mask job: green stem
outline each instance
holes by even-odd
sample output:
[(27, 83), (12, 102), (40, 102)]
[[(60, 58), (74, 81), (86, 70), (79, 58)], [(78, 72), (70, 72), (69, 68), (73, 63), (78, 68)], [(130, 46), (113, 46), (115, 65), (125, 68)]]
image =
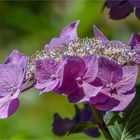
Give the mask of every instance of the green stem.
[(91, 110), (95, 118), (98, 125), (102, 132), (105, 137), (106, 140), (113, 140), (113, 139), (105, 123), (103, 119), (103, 117), (99, 111), (95, 109), (93, 105), (90, 105)]

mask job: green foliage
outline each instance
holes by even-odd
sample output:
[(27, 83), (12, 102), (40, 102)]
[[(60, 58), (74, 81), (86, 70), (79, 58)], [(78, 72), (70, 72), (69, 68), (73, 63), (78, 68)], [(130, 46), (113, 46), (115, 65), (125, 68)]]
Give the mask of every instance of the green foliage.
[(96, 123), (87, 122), (83, 123), (85, 122), (81, 123), (80, 123), (73, 126), (69, 132), (68, 135), (82, 132), (87, 129), (90, 128), (94, 127), (98, 127)]
[(132, 103), (125, 111), (119, 113), (107, 112), (104, 118), (107, 124), (109, 124), (109, 130), (114, 140), (137, 140), (140, 135), (140, 96), (138, 93), (137, 95)]

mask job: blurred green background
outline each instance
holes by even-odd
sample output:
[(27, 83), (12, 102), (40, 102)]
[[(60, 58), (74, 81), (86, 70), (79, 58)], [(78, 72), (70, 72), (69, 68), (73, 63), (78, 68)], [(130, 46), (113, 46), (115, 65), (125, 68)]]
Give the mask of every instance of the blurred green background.
[[(109, 11), (106, 7), (103, 11), (104, 0), (62, 0), (60, 1), (1, 1), (0, 4), (0, 60), (1, 64), (3, 61), (10, 53), (14, 48), (30, 56), (33, 53), (37, 50), (41, 50), (46, 43), (48, 43), (51, 38), (59, 36), (61, 29), (70, 22), (74, 20), (80, 19), (80, 24), (78, 29), (79, 37), (89, 37), (93, 36), (92, 30), (92, 26), (95, 25), (102, 31), (111, 39), (117, 39), (127, 43), (132, 33), (135, 32), (140, 33), (140, 22), (133, 13), (125, 19), (120, 21), (116, 21), (109, 19)], [(88, 137), (83, 134), (72, 135), (63, 137), (58, 137), (53, 134), (52, 131), (53, 114), (56, 112), (60, 113), (63, 117), (67, 116), (72, 117), (74, 113), (74, 109), (73, 104), (68, 103), (66, 97), (61, 96), (54, 94), (46, 94), (38, 97), (38, 92), (35, 90), (31, 90), (28, 92), (26, 92), (20, 96), (21, 105), (18, 111), (14, 115), (9, 118), (4, 120), (0, 120), (0, 139), (5, 140), (26, 140), (30, 139), (37, 140), (91, 140), (92, 138)], [(105, 140), (101, 136), (98, 140)]]

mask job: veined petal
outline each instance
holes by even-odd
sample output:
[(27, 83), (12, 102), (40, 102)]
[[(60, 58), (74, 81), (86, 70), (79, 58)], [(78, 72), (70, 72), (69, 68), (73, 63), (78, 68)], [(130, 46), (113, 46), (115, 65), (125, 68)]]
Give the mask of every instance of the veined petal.
[(50, 42), (49, 44), (44, 47), (45, 50), (50, 51), (59, 47), (62, 45), (64, 45), (69, 39), (69, 38), (67, 35), (66, 37), (60, 38), (53, 38)]
[(76, 91), (78, 87), (77, 80), (77, 78), (81, 78), (84, 74), (86, 70), (86, 65), (82, 58), (75, 56), (67, 56), (63, 58), (64, 69), (63, 70), (63, 79), (61, 85), (60, 89), (59, 87), (60, 92), (67, 94), (70, 94)]
[(94, 105), (96, 109), (98, 109), (102, 111), (110, 111), (111, 110), (119, 104), (121, 102), (119, 100), (114, 98), (114, 97), (109, 96), (103, 93), (98, 93), (100, 94), (96, 94), (98, 95), (94, 97), (91, 97), (90, 101), (91, 102), (89, 103)]
[(93, 97), (97, 95), (100, 91), (102, 87), (96, 87), (88, 83), (83, 81), (83, 84), (81, 86), (83, 89), (84, 95), (85, 95), (79, 102), (89, 101), (91, 97)]
[(15, 113), (19, 106), (19, 102), (17, 98), (20, 92), (19, 88), (13, 95), (11, 94), (9, 94), (5, 96), (0, 98), (0, 119), (7, 118), (8, 117), (14, 113)]
[(109, 111), (123, 111), (130, 103), (134, 98), (136, 93), (136, 91), (133, 87), (133, 89), (129, 91), (124, 94), (118, 94), (114, 96), (116, 97), (113, 97), (121, 102), (115, 107), (111, 110)]
[(98, 62), (99, 65), (98, 76), (102, 81), (104, 85), (110, 84), (111, 83), (115, 83), (121, 80), (123, 75), (122, 69), (120, 65), (115, 62), (104, 57), (99, 57)]
[(77, 28), (79, 24), (80, 20), (79, 20), (72, 22), (68, 25), (61, 31), (60, 38), (63, 38), (68, 36), (69, 38), (69, 40), (77, 40), (78, 39)]
[(58, 67), (58, 63), (54, 60), (47, 59), (49, 60), (38, 60), (36, 63), (36, 73), (35, 78), (37, 82), (35, 86), (37, 88), (41, 88), (41, 84), (42, 84), (42, 88), (44, 88), (43, 84), (44, 85), (48, 82), (52, 81), (53, 75), (55, 78), (55, 73)]
[(82, 99), (83, 99), (84, 95), (85, 96), (82, 88), (77, 88), (77, 90), (71, 94), (68, 95), (68, 98), (69, 102), (73, 103), (77, 103), (78, 102)]
[(0, 67), (0, 97), (5, 96), (9, 94), (14, 93), (17, 89), (21, 87), (22, 82), (20, 81), (23, 81), (23, 75), (21, 74), (25, 74), (21, 71), (23, 70), (16, 65), (12, 64), (1, 64)]
[(93, 82), (95, 79), (97, 75), (98, 71), (98, 61), (96, 57), (97, 56), (87, 56), (83, 58), (85, 62), (86, 66), (86, 71), (83, 77), (82, 78), (83, 80), (89, 83)]
[[(57, 80), (54, 80), (46, 82), (47, 83), (43, 85), (45, 86), (42, 88), (45, 88), (41, 91), (40, 95), (41, 94), (45, 92), (50, 92), (55, 90), (55, 87), (56, 89), (59, 84), (59, 79), (55, 79)], [(37, 84), (35, 87), (37, 88)]]
[(77, 28), (79, 24), (80, 21), (78, 20), (76, 21), (75, 21), (66, 26), (62, 31), (61, 30), (60, 37), (58, 38), (53, 38), (48, 45), (47, 45), (43, 48), (48, 51), (52, 51), (51, 50), (61, 46), (62, 45), (63, 45), (68, 41), (72, 40), (76, 40), (78, 39)]
[(138, 66), (125, 66), (121, 69), (123, 69), (123, 76), (121, 80), (113, 86), (116, 88), (116, 89), (118, 93), (118, 94), (123, 93), (124, 93), (131, 90), (133, 88), (134, 88), (136, 81), (138, 73)]
[(108, 42), (109, 41), (105, 35), (94, 25), (93, 27), (93, 31), (96, 38), (100, 40), (104, 43), (104, 42)]
[(65, 63), (64, 70), (65, 76), (70, 77), (76, 78), (79, 77), (83, 76), (84, 72), (85, 74), (86, 69), (86, 65), (83, 59), (77, 56), (67, 56), (65, 57), (64, 58)]
[[(129, 46), (133, 46), (131, 47), (135, 49), (134, 47), (138, 45), (140, 46), (140, 35), (136, 34), (132, 34), (130, 39), (128, 43)], [(139, 46), (139, 50), (140, 52), (140, 48)]]
[[(5, 59), (4, 64), (19, 64), (20, 60), (24, 55), (25, 57), (25, 55), (21, 53), (17, 50), (14, 49), (10, 55)], [(27, 56), (26, 55), (26, 57), (27, 57)]]

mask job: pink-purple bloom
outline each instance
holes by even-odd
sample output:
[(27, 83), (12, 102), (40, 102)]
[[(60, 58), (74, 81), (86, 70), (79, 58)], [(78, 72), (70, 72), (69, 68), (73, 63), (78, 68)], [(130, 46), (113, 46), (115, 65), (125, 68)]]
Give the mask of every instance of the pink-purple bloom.
[(90, 103), (95, 105), (96, 108), (100, 110), (106, 111), (110, 110), (111, 111), (120, 111), (125, 109), (135, 96), (136, 91), (135, 91), (134, 87), (136, 82), (138, 71), (138, 67), (136, 66), (124, 66), (122, 67), (116, 63), (103, 57), (100, 57), (98, 61), (99, 63), (99, 69), (97, 78), (98, 77), (99, 77), (102, 83), (102, 88), (95, 98), (94, 97), (90, 98)]
[[(98, 109), (104, 111), (121, 111), (125, 109), (133, 99), (136, 93), (135, 86), (138, 73), (138, 64), (140, 64), (140, 36), (136, 34), (133, 34), (128, 44), (125, 44), (120, 41), (114, 40), (110, 41), (95, 25), (93, 29), (95, 36), (94, 38), (84, 38), (82, 39), (78, 37), (77, 29), (79, 24), (79, 20), (78, 20), (71, 23), (64, 28), (60, 33), (60, 37), (52, 39), (49, 44), (45, 45), (44, 50), (38, 52), (32, 56), (30, 58), (16, 50), (13, 51), (0, 66), (0, 118), (5, 118), (9, 116), (14, 113), (17, 109), (19, 105), (18, 97), (20, 93), (25, 91), (33, 87), (42, 91), (39, 93), (54, 92), (58, 94), (63, 95), (68, 97), (69, 102), (76, 103), (85, 102), (94, 105)], [(33, 81), (32, 85), (28, 87), (25, 87), (28, 82)], [(61, 120), (58, 115), (55, 117)]]
[(43, 91), (41, 92), (48, 92), (53, 91), (61, 84), (61, 80), (63, 73), (63, 62), (62, 64), (57, 62), (54, 60), (38, 60), (36, 63), (36, 72), (35, 76), (37, 83), (36, 81), (35, 87), (38, 89), (42, 89)]
[[(96, 38), (100, 46), (94, 46), (95, 44), (89, 40), (87, 43), (89, 43), (91, 48), (97, 47), (97, 51), (96, 49), (93, 54), (88, 53), (84, 50), (92, 51), (88, 47), (83, 50), (79, 47), (85, 47), (81, 45), (79, 46), (78, 41), (77, 28), (80, 21), (76, 21), (71, 23), (63, 29), (59, 38), (52, 39), (50, 43), (45, 46), (46, 54), (49, 51), (52, 56), (44, 60), (40, 60), (36, 61), (36, 68), (35, 77), (36, 81), (35, 88), (41, 89), (41, 93), (46, 92), (52, 91), (60, 94), (68, 96), (69, 101), (74, 103), (85, 102), (92, 104), (94, 104), (97, 109), (107, 111), (119, 111), (124, 110), (133, 99), (135, 95), (135, 85), (138, 73), (138, 67), (135, 65), (137, 56), (133, 51), (135, 51), (134, 47), (125, 46), (122, 42), (116, 40), (112, 41), (108, 40), (106, 36), (95, 26), (93, 30)], [(75, 42), (78, 44), (71, 44)], [(127, 56), (129, 52), (129, 58)], [(56, 42), (59, 40), (61, 42)], [(85, 54), (80, 53), (84, 52)], [(69, 38), (68, 40), (65, 38)], [(67, 50), (67, 52), (64, 51)]]
[(23, 83), (26, 70), (27, 60), (28, 62), (28, 57), (25, 56), (18, 52), (19, 51), (14, 50), (10, 55), (4, 62), (4, 64), (1, 64), (0, 67), (0, 118), (6, 118), (11, 115), (17, 110), (19, 106), (19, 102), (18, 97), (21, 92), (23, 88)]

